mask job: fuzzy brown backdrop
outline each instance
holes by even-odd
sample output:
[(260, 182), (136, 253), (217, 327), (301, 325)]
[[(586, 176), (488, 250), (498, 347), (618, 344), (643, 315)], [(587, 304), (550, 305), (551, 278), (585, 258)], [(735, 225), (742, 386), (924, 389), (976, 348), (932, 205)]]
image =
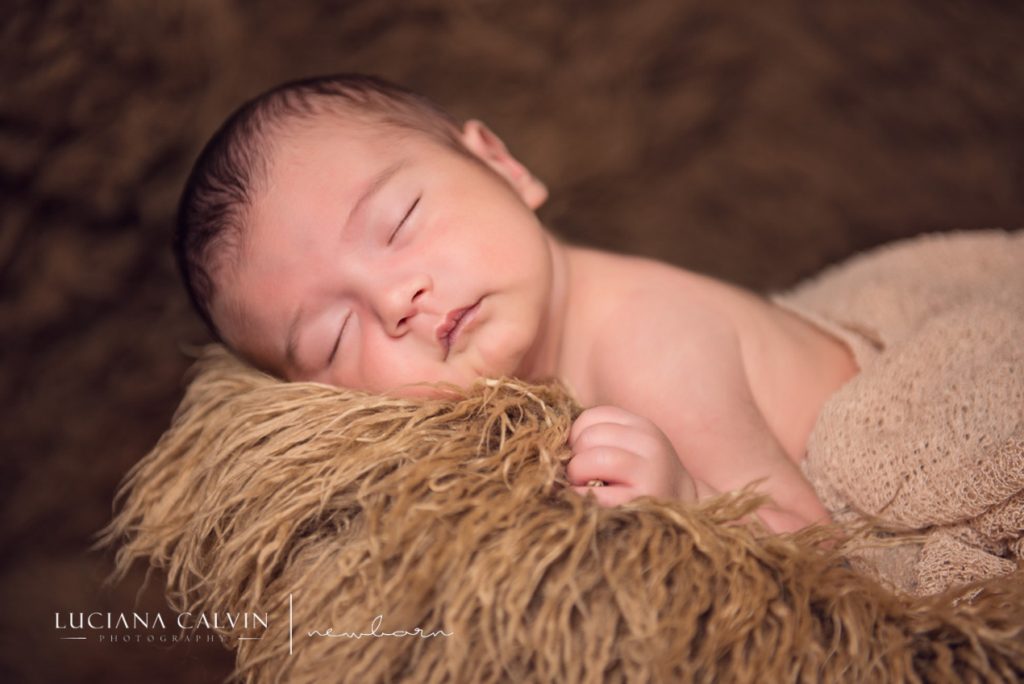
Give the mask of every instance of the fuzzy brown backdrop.
[[(178, 345), (205, 339), (176, 281), (167, 246), (174, 202), (190, 162), (211, 130), (240, 99), (285, 78), (337, 70), (371, 71), (422, 90), (459, 115), (485, 118), (553, 190), (542, 216), (555, 231), (574, 241), (650, 255), (760, 289), (782, 287), (828, 263), (872, 245), (929, 230), (1024, 225), (1024, 54), (1019, 49), (1024, 9), (1004, 2), (736, 3), (645, 0), (629, 3), (472, 0), (337, 3), (201, 2), (105, 2), (8, 3), (0, 23), (0, 182), (3, 188), (0, 240), (0, 348), (3, 355), (0, 484), (2, 519), (0, 678), (27, 681), (214, 681), (228, 673), (231, 659), (216, 646), (179, 650), (56, 641), (54, 611), (131, 609), (139, 576), (108, 593), (98, 583), (111, 569), (111, 558), (86, 552), (92, 534), (107, 521), (116, 482), (159, 436), (181, 396), (187, 360)], [(158, 591), (141, 599), (153, 611), (164, 605)]]

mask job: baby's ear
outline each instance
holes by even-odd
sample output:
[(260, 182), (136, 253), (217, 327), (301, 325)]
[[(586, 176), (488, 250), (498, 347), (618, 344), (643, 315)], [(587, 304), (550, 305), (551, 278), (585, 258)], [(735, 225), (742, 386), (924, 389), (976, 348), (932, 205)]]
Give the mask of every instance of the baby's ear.
[(547, 187), (531, 173), (525, 166), (512, 156), (501, 139), (482, 122), (478, 120), (471, 119), (464, 124), (461, 136), (462, 143), (471, 152), (508, 181), (528, 206), (532, 209), (536, 209), (544, 203), (548, 196)]

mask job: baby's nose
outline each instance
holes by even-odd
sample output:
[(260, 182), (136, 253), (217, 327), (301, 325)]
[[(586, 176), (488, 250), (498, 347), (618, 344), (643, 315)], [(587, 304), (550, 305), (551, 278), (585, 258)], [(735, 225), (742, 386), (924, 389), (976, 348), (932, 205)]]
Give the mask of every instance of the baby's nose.
[(383, 305), (382, 317), (390, 335), (403, 335), (409, 327), (411, 319), (418, 313), (421, 299), (429, 290), (431, 286), (430, 279), (425, 276), (416, 276), (402, 281), (393, 285), (387, 293)]

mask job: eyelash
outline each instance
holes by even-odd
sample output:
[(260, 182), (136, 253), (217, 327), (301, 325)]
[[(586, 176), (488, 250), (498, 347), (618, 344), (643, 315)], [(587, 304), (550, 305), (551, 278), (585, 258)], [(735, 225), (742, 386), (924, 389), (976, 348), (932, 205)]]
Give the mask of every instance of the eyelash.
[(419, 202), (421, 197), (417, 197), (408, 210), (402, 219), (390, 235), (386, 243), (387, 245), (391, 245), (396, 236), (415, 209)]
[(327, 361), (326, 365), (329, 366), (333, 361), (337, 353), (339, 347), (343, 332), (348, 323), (351, 316), (351, 312), (346, 317), (340, 329)]

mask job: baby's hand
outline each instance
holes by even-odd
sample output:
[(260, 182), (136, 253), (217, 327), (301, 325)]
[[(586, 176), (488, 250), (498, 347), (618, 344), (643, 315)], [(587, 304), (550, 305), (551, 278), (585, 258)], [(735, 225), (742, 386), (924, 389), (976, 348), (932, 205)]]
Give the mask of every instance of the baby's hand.
[[(681, 463), (669, 439), (653, 422), (623, 409), (612, 406), (600, 406), (584, 410), (574, 423), (570, 432), (569, 443), (573, 456), (567, 465), (568, 477), (575, 491), (583, 495), (592, 492), (602, 506), (617, 506), (644, 495), (688, 501), (696, 501), (696, 485)], [(607, 486), (586, 486), (590, 481), (603, 481)]]

